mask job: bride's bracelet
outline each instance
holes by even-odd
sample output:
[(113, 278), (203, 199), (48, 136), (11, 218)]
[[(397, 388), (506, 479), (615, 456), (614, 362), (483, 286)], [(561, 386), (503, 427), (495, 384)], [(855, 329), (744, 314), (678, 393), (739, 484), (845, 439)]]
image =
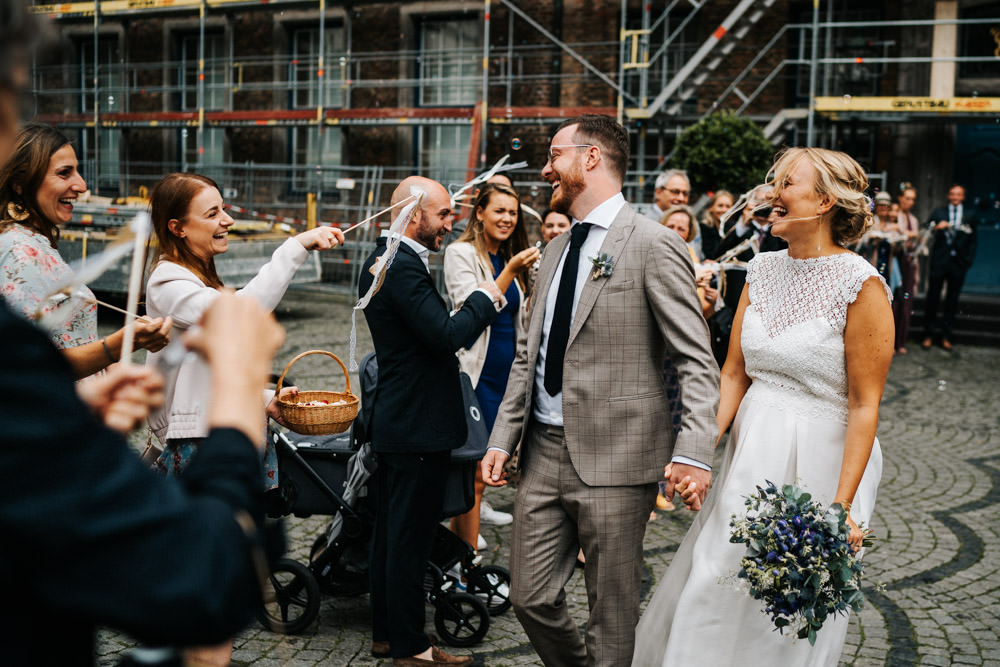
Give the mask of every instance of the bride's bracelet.
[(834, 501), (834, 504), (840, 504), (844, 509), (845, 513), (850, 513), (852, 506), (852, 502), (842, 501)]

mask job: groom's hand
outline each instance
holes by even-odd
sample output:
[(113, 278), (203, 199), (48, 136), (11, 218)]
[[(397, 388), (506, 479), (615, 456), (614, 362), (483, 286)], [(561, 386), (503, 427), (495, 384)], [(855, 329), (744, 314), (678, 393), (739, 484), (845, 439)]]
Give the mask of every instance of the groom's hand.
[(481, 462), (482, 477), (488, 486), (499, 487), (507, 485), (506, 474), (503, 468), (509, 456), (506, 452), (498, 449), (490, 449), (486, 453)]
[(665, 494), (667, 498), (672, 498), (675, 492), (681, 495), (687, 508), (694, 511), (700, 510), (710, 487), (712, 478), (711, 471), (677, 462), (673, 462), (665, 468), (666, 487)]

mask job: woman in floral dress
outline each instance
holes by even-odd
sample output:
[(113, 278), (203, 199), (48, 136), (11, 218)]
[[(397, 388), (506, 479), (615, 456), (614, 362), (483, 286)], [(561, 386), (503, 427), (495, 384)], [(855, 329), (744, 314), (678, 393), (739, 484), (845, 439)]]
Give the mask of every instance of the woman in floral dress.
[[(86, 184), (79, 172), (75, 151), (67, 139), (54, 128), (40, 124), (28, 124), (18, 133), (12, 158), (0, 172), (0, 275), (3, 281), (0, 291), (13, 310), (32, 320), (51, 312), (60, 300), (49, 298), (53, 289), (71, 278), (72, 272), (57, 250), (59, 227), (71, 220), (75, 200), (86, 191)], [(97, 306), (89, 289), (82, 285), (84, 306), (50, 333), (54, 343), (63, 350), (77, 377), (82, 378), (104, 369), (119, 358), (125, 329), (121, 329), (98, 341), (97, 334)], [(163, 348), (169, 340), (170, 320), (158, 318), (149, 321), (137, 321), (135, 325), (135, 346), (155, 351)]]

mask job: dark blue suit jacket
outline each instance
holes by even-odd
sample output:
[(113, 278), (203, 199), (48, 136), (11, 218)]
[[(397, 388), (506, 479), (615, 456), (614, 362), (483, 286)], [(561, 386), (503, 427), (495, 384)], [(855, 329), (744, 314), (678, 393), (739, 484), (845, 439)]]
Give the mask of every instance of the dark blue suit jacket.
[[(481, 292), (474, 292), (457, 312), (451, 314), (419, 256), (402, 242), (380, 289), (364, 311), (372, 337), (379, 366), (378, 384), (370, 432), (374, 449), (379, 452), (409, 453), (451, 450), (464, 444), (467, 434), (456, 351), (480, 335), (498, 316), (492, 300)], [(385, 253), (385, 237), (378, 239), (376, 249), (366, 261), (361, 272), (359, 295), (365, 295), (373, 279), (370, 269), (376, 258)]]
[(234, 519), (234, 513), (245, 509), (260, 527), (264, 519), (260, 501), (262, 478), (258, 454), (244, 434), (231, 429), (213, 429), (180, 481), (161, 478), (144, 467), (122, 437), (101, 425), (76, 395), (69, 365), (41, 331), (12, 313), (0, 297), (0, 338), (5, 344), (0, 370), (0, 476), (0, 586), (13, 602), (0, 608), (0, 641), (5, 665), (92, 665), (95, 626), (115, 627), (153, 645), (203, 645), (217, 643), (239, 631), (253, 616), (260, 594), (248, 540)]
[[(933, 231), (933, 244), (929, 260), (930, 274), (937, 275), (948, 273), (951, 268), (964, 273), (972, 265), (976, 253), (978, 220), (972, 211), (971, 204), (963, 202), (962, 229)], [(934, 209), (926, 224), (932, 229), (937, 222), (949, 220), (949, 207), (945, 206)]]

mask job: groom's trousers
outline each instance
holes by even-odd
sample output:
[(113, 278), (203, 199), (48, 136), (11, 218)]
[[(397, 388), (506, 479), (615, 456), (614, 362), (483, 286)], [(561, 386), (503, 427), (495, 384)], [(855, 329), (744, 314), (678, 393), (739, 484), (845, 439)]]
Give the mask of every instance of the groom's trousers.
[[(517, 490), (511, 547), (511, 599), (518, 618), (543, 662), (549, 666), (630, 665), (639, 613), (644, 531), (656, 497), (657, 485), (591, 487), (583, 483), (572, 464), (563, 436), (563, 429), (531, 421), (522, 450), (522, 477)], [(573, 574), (578, 550), (582, 547), (586, 560), (584, 571), (590, 614), (584, 642), (566, 606), (565, 585)]]

